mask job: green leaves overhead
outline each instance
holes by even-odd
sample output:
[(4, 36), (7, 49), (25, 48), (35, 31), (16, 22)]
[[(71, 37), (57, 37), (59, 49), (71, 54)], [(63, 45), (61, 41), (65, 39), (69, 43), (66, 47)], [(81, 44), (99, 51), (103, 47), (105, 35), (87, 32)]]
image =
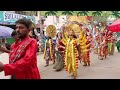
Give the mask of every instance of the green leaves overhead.
[(64, 11), (63, 10), (62, 15), (73, 15), (74, 11)]
[(59, 12), (55, 11), (49, 11), (45, 13), (45, 16), (57, 16), (57, 13)]
[(116, 18), (120, 18), (120, 15), (119, 11), (110, 11), (113, 13), (111, 15), (115, 16)]
[(119, 18), (120, 16), (120, 12), (118, 11), (39, 11), (43, 13), (40, 15), (45, 16), (56, 16), (65, 15), (72, 16), (70, 15), (79, 16), (107, 16), (112, 15), (116, 17), (117, 18)]
[(82, 16), (88, 16), (89, 11), (79, 11), (77, 14), (78, 17), (79, 15)]
[(94, 16), (101, 16), (102, 12), (103, 11), (95, 11), (91, 14)]

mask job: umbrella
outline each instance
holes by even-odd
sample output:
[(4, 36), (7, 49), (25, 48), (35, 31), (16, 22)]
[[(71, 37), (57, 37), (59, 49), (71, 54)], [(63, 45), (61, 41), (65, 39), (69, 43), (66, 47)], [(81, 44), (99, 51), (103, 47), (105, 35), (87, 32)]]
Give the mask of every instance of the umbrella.
[(116, 20), (115, 20), (112, 24), (108, 26), (108, 30), (112, 31), (113, 32), (120, 32), (120, 18)]
[(12, 33), (14, 30), (14, 29), (4, 26), (0, 26), (0, 38), (10, 38)]

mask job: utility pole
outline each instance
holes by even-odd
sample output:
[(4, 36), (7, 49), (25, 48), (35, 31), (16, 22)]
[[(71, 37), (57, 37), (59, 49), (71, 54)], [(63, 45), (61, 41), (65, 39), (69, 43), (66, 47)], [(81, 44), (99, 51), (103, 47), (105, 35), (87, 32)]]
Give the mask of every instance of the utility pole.
[(42, 22), (41, 13), (42, 12), (38, 11), (39, 22), (40, 26), (40, 31), (44, 31), (42, 29)]
[(39, 22), (40, 26), (40, 33), (39, 38), (40, 42), (42, 45), (42, 53), (44, 49), (44, 40), (43, 29), (42, 22), (41, 13), (42, 12), (38, 11)]

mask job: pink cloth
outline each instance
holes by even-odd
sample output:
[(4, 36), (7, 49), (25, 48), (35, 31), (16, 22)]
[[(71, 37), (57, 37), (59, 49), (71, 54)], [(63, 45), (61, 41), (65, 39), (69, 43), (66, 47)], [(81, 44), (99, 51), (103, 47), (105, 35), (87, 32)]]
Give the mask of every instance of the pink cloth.
[(114, 22), (109, 26), (108, 25), (108, 30), (112, 31), (113, 32), (120, 32), (120, 19), (118, 19)]

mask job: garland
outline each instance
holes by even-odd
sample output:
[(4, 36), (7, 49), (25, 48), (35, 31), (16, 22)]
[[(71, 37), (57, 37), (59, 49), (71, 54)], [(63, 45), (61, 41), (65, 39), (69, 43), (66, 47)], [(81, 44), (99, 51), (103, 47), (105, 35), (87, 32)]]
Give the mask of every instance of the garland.
[[(50, 56), (53, 62), (54, 62), (53, 53), (53, 47), (52, 40), (49, 41), (50, 45)], [(47, 39), (45, 42), (44, 55), (43, 59), (44, 58), (45, 60), (46, 52), (46, 47)]]
[[(81, 58), (83, 58), (83, 57), (87, 59), (85, 60), (90, 60), (90, 56), (88, 47), (90, 47), (90, 43), (87, 43), (88, 41), (85, 34), (84, 35), (84, 36), (83, 35), (83, 34), (84, 33), (80, 33), (81, 35), (82, 36), (83, 36), (83, 37), (82, 37), (79, 38), (80, 42), (81, 54)], [(84, 54), (86, 54), (87, 52), (87, 56), (84, 56)]]
[(43, 59), (47, 58), (45, 57), (46, 55), (46, 47), (47, 39), (45, 42), (44, 53)]
[(51, 39), (50, 42), (50, 55), (53, 62), (54, 63), (53, 51), (53, 44)]
[(79, 57), (77, 49), (77, 42), (76, 44), (75, 39), (73, 43), (75, 54), (75, 58), (76, 68), (78, 68), (78, 57)]
[[(78, 68), (78, 57), (77, 44), (74, 38), (71, 42), (72, 42), (72, 66), (75, 72), (75, 68)], [(69, 66), (67, 69), (68, 64), (67, 66), (67, 55), (68, 57), (67, 53), (68, 55), (68, 50), (70, 39), (68, 39), (68, 41), (66, 45), (66, 47), (64, 59), (64, 66), (66, 67), (64, 67), (66, 71), (69, 71)]]

